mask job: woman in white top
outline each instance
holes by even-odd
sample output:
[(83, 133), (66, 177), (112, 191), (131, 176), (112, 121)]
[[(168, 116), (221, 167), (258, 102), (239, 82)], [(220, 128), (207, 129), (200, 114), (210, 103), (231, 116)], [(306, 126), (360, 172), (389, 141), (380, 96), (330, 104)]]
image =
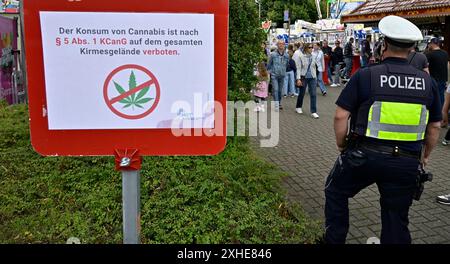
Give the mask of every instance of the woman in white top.
[(323, 81), (323, 73), (325, 69), (324, 53), (323, 52), (319, 43), (314, 43), (313, 46), (313, 54), (316, 58), (316, 61), (318, 73), (317, 80), (318, 84), (323, 96), (325, 96), (327, 93), (326, 88)]
[(297, 75), (296, 77), (298, 86), (301, 86), (299, 95), (297, 99), (296, 112), (300, 114), (303, 113), (302, 109), (304, 94), (307, 87), (309, 92), (310, 98), (310, 104), (311, 116), (316, 119), (318, 119), (316, 100), (317, 100), (316, 95), (316, 77), (317, 79), (316, 70), (316, 58), (312, 54), (312, 44), (308, 44), (306, 43), (304, 47), (303, 53), (300, 57), (296, 57), (295, 59), (297, 70)]

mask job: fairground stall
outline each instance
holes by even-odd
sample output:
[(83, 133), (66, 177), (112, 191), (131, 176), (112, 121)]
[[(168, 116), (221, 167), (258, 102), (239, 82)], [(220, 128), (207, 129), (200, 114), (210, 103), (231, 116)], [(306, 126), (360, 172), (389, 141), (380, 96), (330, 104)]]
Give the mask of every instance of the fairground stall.
[(2, 1), (0, 4), (0, 100), (3, 100), (10, 104), (18, 103), (24, 100), (25, 94), (22, 79), (19, 46), (20, 41), (18, 40), (19, 34), (19, 1)]
[(376, 27), (379, 21), (384, 17), (390, 15), (395, 15), (406, 18), (411, 21), (419, 27), (426, 38), (430, 38), (432, 36), (438, 36), (444, 39), (444, 47), (449, 53), (450, 41), (450, 0), (405, 0), (401, 1), (391, 0), (369, 0), (350, 13), (341, 17), (341, 22), (346, 24), (351, 23), (362, 23), (367, 27)]

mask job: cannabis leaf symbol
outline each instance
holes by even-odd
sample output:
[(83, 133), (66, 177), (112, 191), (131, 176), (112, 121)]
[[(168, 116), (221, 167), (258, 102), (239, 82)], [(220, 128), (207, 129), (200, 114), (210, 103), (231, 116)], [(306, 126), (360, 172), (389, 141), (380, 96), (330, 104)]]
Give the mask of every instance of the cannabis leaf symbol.
[[(134, 111), (134, 106), (141, 108), (145, 108), (142, 105), (154, 99), (155, 98), (143, 98), (148, 92), (150, 88), (151, 87), (147, 86), (140, 90), (137, 94), (135, 93), (134, 93), (123, 99), (119, 101), (119, 103), (124, 104), (123, 108), (127, 108), (131, 106)], [(129, 91), (137, 87), (136, 79), (135, 75), (133, 71), (131, 71), (131, 72), (128, 83), (129, 88), (128, 91)], [(124, 88), (119, 84), (114, 81), (113, 82), (114, 84), (116, 89), (120, 94), (124, 94), (126, 92)]]

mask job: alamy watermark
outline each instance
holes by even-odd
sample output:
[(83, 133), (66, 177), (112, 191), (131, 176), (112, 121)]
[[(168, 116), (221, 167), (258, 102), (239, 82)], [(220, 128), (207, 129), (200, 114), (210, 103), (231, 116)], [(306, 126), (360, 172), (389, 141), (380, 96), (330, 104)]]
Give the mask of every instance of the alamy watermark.
[[(242, 101), (227, 101), (226, 108), (219, 102), (203, 101), (202, 94), (195, 94), (193, 105), (185, 101), (177, 101), (171, 105), (171, 113), (177, 115), (171, 122), (171, 130), (174, 136), (178, 137), (185, 136), (224, 136), (225, 131), (224, 126), (226, 123), (226, 136), (243, 136), (258, 137), (260, 142), (260, 147), (274, 147), (278, 145), (279, 141), (279, 112), (276, 111), (275, 102), (271, 102), (269, 108), (269, 103), (266, 101), (258, 104), (253, 101), (244, 102)], [(223, 112), (227, 110), (227, 120), (223, 120)]]

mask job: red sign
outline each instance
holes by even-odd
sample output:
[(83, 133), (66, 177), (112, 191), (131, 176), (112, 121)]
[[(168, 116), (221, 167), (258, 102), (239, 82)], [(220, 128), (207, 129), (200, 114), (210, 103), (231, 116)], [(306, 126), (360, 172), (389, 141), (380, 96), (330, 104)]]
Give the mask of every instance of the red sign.
[[(191, 129), (190, 135), (196, 136), (184, 136), (174, 135), (171, 129), (120, 129), (50, 130), (47, 112), (46, 81), (44, 69), (43, 38), (41, 31), (40, 11), (57, 12), (84, 12), (147, 13), (214, 14), (214, 100), (226, 109), (227, 89), (228, 29), (228, 0), (201, 0), (145, 1), (138, 0), (118, 1), (108, 1), (107, 5), (104, 0), (78, 1), (52, 0), (23, 0), (24, 36), (28, 79), (29, 93), (30, 127), (32, 145), (37, 152), (46, 156), (114, 156), (117, 150), (136, 149), (140, 155), (213, 155), (222, 151), (226, 143), (226, 111), (214, 111), (214, 129), (220, 128), (223, 133), (219, 133), (212, 135), (197, 131), (202, 129)], [(133, 121), (151, 117), (154, 112), (159, 109), (160, 95), (164, 87), (160, 87), (160, 75), (142, 65), (134, 65), (131, 59), (127, 65), (113, 67), (114, 71), (110, 70), (105, 74), (103, 87), (98, 87), (103, 94), (104, 101), (100, 103), (117, 118)], [(132, 71), (138, 72), (143, 76), (133, 89), (117, 94), (111, 92), (111, 83), (115, 75), (125, 71)], [(132, 95), (147, 94), (147, 86), (152, 86), (148, 92), (156, 92), (156, 96), (146, 96), (143, 113), (133, 115), (124, 111), (122, 106), (117, 106), (119, 102)], [(196, 34), (196, 31), (184, 31), (185, 34)], [(74, 44), (87, 43), (84, 39), (77, 42)], [(184, 87), (176, 87), (181, 94)], [(67, 29), (61, 29), (63, 34), (67, 34)], [(191, 41), (190, 45), (199, 44)]]

